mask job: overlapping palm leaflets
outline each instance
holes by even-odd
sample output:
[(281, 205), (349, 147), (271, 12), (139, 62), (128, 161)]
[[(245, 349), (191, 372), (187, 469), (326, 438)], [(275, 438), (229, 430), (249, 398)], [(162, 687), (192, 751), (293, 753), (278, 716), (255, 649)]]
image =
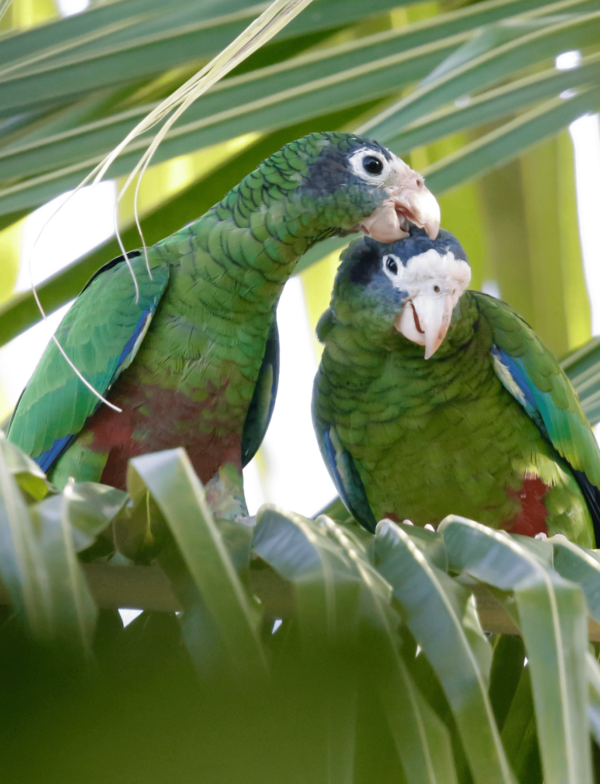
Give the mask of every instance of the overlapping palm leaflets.
[[(501, 533), (460, 518), (448, 518), (436, 533), (383, 521), (373, 537), (352, 523), (340, 524), (324, 516), (314, 521), (269, 506), (260, 511), (255, 525), (224, 523), (211, 517), (202, 490), (181, 449), (134, 459), (129, 477), (132, 496), (147, 499), (136, 508), (150, 531), (165, 525), (168, 531), (159, 558), (185, 611), (164, 632), (176, 648), (183, 641), (196, 674), (185, 678), (245, 684), (246, 689), (263, 688), (277, 700), (292, 671), (312, 705), (307, 715), (298, 702), (299, 720), (290, 723), (299, 750), (305, 742), (311, 749), (308, 780), (356, 781), (355, 745), (383, 754), (388, 772), (397, 766), (408, 782), (524, 782), (592, 783), (591, 742), (599, 733), (600, 666), (587, 649), (586, 618), (599, 618), (600, 568), (596, 555), (562, 540), (539, 542)], [(40, 500), (22, 489), (38, 482), (36, 470), (28, 472), (12, 458), (10, 466), (3, 446), (0, 464), (3, 504), (1, 578), (26, 637), (53, 650), (105, 663), (94, 628), (97, 611), (75, 552), (91, 546), (96, 535), (110, 543), (110, 523), (123, 514), (124, 493), (98, 485), (76, 485)], [(511, 614), (523, 636), (524, 648), (497, 634), (488, 639), (482, 632), (473, 590), (486, 585)], [(155, 570), (148, 566), (123, 566), (125, 556), (119, 554), (106, 569)], [(378, 740), (365, 733), (364, 718), (376, 714)], [(116, 650), (131, 633), (124, 629), (112, 633)], [(0, 626), (0, 644), (7, 632)], [(115, 593), (108, 604), (119, 604)]]

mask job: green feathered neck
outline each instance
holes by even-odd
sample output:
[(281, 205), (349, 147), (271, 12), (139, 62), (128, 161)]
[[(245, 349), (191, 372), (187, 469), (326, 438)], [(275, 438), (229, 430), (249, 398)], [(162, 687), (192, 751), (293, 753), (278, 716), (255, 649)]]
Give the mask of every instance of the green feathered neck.
[(184, 272), (194, 282), (203, 280), (223, 290), (221, 299), (230, 312), (251, 305), (265, 312), (270, 311), (299, 259), (313, 245), (326, 237), (347, 233), (374, 208), (373, 195), (366, 195), (360, 187), (348, 186), (345, 177), (336, 183), (340, 168), (323, 162), (323, 149), (343, 153), (351, 146), (352, 138), (346, 134), (311, 134), (288, 145), (264, 161), (199, 219), (157, 244), (156, 248), (171, 263), (181, 264)]

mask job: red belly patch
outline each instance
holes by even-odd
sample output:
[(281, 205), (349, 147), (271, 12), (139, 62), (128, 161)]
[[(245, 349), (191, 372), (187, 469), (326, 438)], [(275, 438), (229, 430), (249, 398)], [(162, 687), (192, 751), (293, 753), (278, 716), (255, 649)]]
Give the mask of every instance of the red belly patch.
[(547, 526), (546, 521), (548, 514), (546, 507), (542, 500), (549, 488), (537, 475), (526, 474), (521, 489), (517, 491), (508, 489), (507, 495), (521, 504), (521, 511), (511, 520), (507, 522), (505, 529), (510, 533), (519, 534), (532, 537), (539, 533), (547, 533)]
[(221, 465), (232, 463), (241, 469), (241, 433), (243, 424), (232, 417), (226, 430), (221, 424), (221, 433), (215, 432), (216, 428), (204, 433), (198, 426), (204, 410), (216, 408), (225, 392), (226, 384), (220, 389), (211, 389), (208, 397), (202, 401), (194, 401), (179, 392), (149, 385), (138, 386), (120, 381), (109, 398), (123, 409), (121, 414), (103, 405), (86, 423), (86, 429), (93, 433), (92, 450), (100, 452), (108, 452), (108, 457), (100, 482), (125, 489), (128, 460), (138, 455), (183, 446), (187, 451), (196, 472), (205, 484), (217, 473)]

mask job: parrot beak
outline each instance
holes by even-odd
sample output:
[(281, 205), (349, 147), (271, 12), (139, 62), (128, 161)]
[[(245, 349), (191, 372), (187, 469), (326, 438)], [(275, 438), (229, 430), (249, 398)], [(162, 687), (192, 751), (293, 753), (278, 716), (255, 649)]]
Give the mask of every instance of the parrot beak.
[(400, 159), (395, 158), (393, 181), (385, 187), (388, 197), (360, 226), (361, 230), (378, 241), (389, 244), (409, 236), (409, 228), (411, 223), (424, 229), (431, 239), (435, 239), (439, 233), (441, 215), (439, 204), (431, 192), (425, 186), (423, 177), (413, 170)]
[[(435, 239), (439, 232), (441, 216), (439, 204), (431, 192), (422, 183), (420, 188), (404, 188), (397, 195), (393, 195), (392, 199), (396, 211), (400, 217), (419, 227), (424, 228), (427, 234), (431, 239)], [(423, 183), (422, 177), (418, 181)]]
[(446, 336), (451, 319), (454, 305), (453, 298), (450, 294), (439, 296), (434, 296), (428, 294), (417, 296), (408, 300), (402, 312), (396, 319), (395, 325), (397, 330), (414, 343), (425, 346), (425, 359), (429, 359), (438, 349)]
[(435, 249), (431, 249), (412, 258), (406, 266), (400, 284), (407, 293), (401, 312), (397, 316), (394, 323), (395, 329), (411, 341), (425, 347), (425, 359), (431, 358), (439, 348), (446, 336), (452, 319), (452, 313), (460, 298), (470, 282), (471, 271), (467, 261), (456, 257), (451, 252), (441, 256)]

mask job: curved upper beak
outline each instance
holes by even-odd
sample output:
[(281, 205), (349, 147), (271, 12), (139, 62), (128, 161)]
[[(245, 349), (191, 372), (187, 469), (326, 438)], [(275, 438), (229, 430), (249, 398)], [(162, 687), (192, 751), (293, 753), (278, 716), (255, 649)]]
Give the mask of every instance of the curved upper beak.
[(439, 204), (431, 192), (423, 184), (419, 187), (406, 187), (390, 196), (398, 213), (412, 223), (424, 229), (431, 239), (435, 239), (439, 232), (441, 216)]
[(425, 346), (425, 359), (429, 359), (438, 349), (445, 337), (451, 321), (454, 303), (452, 295), (448, 294), (443, 295), (419, 294), (407, 301), (402, 311), (396, 319), (395, 326), (398, 331), (414, 343)]
[(396, 157), (394, 169), (394, 180), (385, 187), (388, 197), (360, 226), (362, 231), (380, 242), (391, 243), (409, 236), (409, 227), (411, 223), (424, 229), (431, 239), (435, 239), (439, 231), (441, 217), (439, 204), (433, 195), (425, 185), (423, 177), (413, 170), (400, 159)]

